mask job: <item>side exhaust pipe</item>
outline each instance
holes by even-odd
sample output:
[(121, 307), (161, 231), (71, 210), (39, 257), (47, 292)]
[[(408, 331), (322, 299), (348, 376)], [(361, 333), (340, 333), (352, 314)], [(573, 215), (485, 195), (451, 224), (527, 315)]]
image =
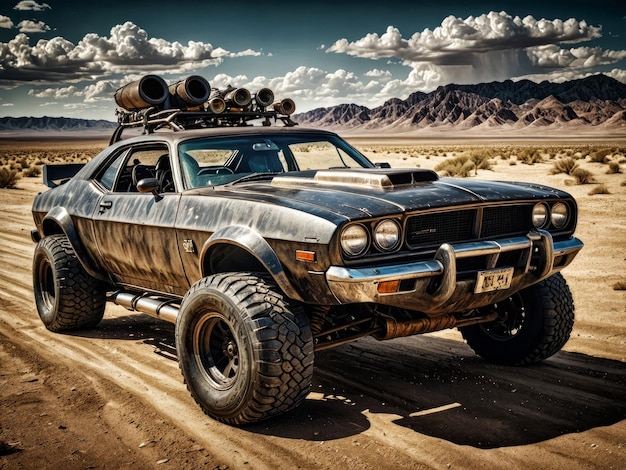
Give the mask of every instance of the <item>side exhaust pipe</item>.
[(116, 304), (124, 307), (130, 310), (137, 311), (175, 324), (178, 315), (179, 307), (175, 300), (160, 298), (143, 294), (139, 294), (130, 292), (117, 292), (108, 299)]

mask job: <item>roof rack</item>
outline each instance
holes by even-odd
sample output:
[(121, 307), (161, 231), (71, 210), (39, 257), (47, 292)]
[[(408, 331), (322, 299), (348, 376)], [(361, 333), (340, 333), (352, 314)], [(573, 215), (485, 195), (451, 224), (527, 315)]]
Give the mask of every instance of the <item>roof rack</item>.
[(143, 127), (144, 134), (150, 134), (159, 129), (166, 128), (175, 131), (206, 128), (248, 126), (250, 121), (263, 119), (262, 126), (270, 126), (273, 122), (282, 121), (284, 126), (289, 127), (297, 125), (288, 115), (282, 115), (275, 111), (230, 111), (217, 114), (205, 111), (189, 111), (178, 109), (159, 110), (154, 108), (150, 108), (136, 113), (127, 113), (118, 111), (118, 125), (111, 139), (111, 144), (121, 140), (121, 134), (125, 129)]
[(289, 117), (295, 110), (295, 103), (290, 98), (274, 101), (274, 92), (268, 88), (262, 88), (253, 95), (246, 88), (237, 88), (230, 86), (226, 90), (211, 89), (209, 83), (201, 76), (192, 76), (168, 86), (163, 79), (155, 75), (147, 75), (118, 89), (115, 93), (115, 100), (119, 107), (116, 111), (118, 126), (111, 137), (110, 144), (120, 141), (122, 133), (126, 128), (143, 128), (143, 134), (150, 134), (159, 129), (165, 128), (175, 131), (206, 128), (248, 126), (250, 121), (262, 119), (262, 126), (270, 126), (274, 122), (281, 121), (285, 127), (298, 125)]

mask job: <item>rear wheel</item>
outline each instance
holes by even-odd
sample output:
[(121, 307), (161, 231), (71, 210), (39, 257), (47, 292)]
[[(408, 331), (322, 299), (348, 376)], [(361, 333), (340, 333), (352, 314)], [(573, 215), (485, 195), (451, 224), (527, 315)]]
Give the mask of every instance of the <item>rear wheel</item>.
[(237, 425), (258, 421), (283, 412), (297, 406), (308, 394), (312, 377), (314, 356), (313, 342), (308, 320), (301, 307), (289, 304), (273, 283), (254, 274), (230, 273), (207, 277), (194, 284), (183, 300), (176, 323), (176, 345), (180, 368), (192, 396), (205, 412), (219, 421)]
[(106, 290), (104, 285), (86, 272), (77, 257), (69, 241), (65, 235), (51, 235), (40, 240), (35, 249), (33, 260), (33, 284), (35, 301), (39, 315), (46, 328), (52, 331), (58, 332), (82, 328), (88, 328), (96, 326), (102, 319), (106, 304)]
[(479, 355), (490, 362), (512, 365), (522, 365), (542, 361), (559, 351), (569, 339), (573, 327), (574, 317), (574, 305), (572, 296), (565, 280), (559, 272), (544, 281), (529, 287), (513, 295), (503, 302), (481, 309), (488, 312), (494, 311), (499, 315), (496, 321), (459, 328), (468, 345)]

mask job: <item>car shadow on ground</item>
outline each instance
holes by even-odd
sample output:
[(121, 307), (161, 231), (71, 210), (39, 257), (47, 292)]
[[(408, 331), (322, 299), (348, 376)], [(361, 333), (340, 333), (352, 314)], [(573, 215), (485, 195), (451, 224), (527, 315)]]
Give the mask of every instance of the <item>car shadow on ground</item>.
[[(311, 392), (297, 408), (277, 417), (244, 427), (249, 432), (295, 439), (325, 441), (358, 435), (385, 420), (413, 432), (446, 440), (456, 444), (486, 449), (530, 444), (617, 423), (626, 418), (626, 366), (623, 362), (564, 351), (541, 363), (523, 367), (509, 367), (490, 364), (477, 357), (464, 342), (428, 335), (379, 342), (369, 337), (334, 349), (316, 352), (314, 377)], [(104, 320), (97, 329), (80, 331), (74, 334), (86, 337), (141, 341), (154, 348), (155, 353), (175, 362), (174, 325), (143, 315), (134, 314)]]

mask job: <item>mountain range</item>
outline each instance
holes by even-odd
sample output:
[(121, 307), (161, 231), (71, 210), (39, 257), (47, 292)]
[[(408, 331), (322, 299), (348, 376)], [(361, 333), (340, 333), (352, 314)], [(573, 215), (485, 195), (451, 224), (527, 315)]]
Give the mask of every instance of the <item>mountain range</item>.
[(460, 85), (452, 84), (439, 87), (430, 93), (414, 92), (405, 100), (396, 98), (388, 100), (381, 106), (372, 109), (354, 104), (344, 104), (327, 108), (319, 108), (292, 116), (302, 126), (356, 131), (407, 132), (423, 130), (475, 130), (479, 131), (537, 129), (551, 130), (564, 128), (606, 131), (626, 130), (626, 85), (606, 75), (600, 74), (561, 83), (546, 82), (536, 83), (529, 80), (482, 83), (475, 85)]
[(105, 120), (94, 120), (70, 118), (58, 117), (0, 117), (0, 131), (23, 131), (27, 130), (44, 131), (106, 131), (111, 132), (111, 130), (117, 127), (117, 123)]
[[(483, 133), (506, 131), (517, 132), (542, 130), (546, 131), (566, 129), (575, 132), (626, 132), (626, 84), (605, 75), (600, 74), (581, 79), (557, 83), (545, 81), (538, 83), (529, 80), (494, 82), (471, 85), (444, 85), (429, 93), (417, 91), (409, 95), (407, 99), (394, 98), (373, 109), (355, 104), (344, 104), (327, 108), (319, 108), (293, 115), (292, 119), (302, 127), (319, 127), (347, 133), (410, 133), (424, 131), (472, 131)], [(0, 117), (0, 131), (54, 131), (109, 132), (116, 127), (117, 123), (105, 120), (93, 120), (57, 117)]]

